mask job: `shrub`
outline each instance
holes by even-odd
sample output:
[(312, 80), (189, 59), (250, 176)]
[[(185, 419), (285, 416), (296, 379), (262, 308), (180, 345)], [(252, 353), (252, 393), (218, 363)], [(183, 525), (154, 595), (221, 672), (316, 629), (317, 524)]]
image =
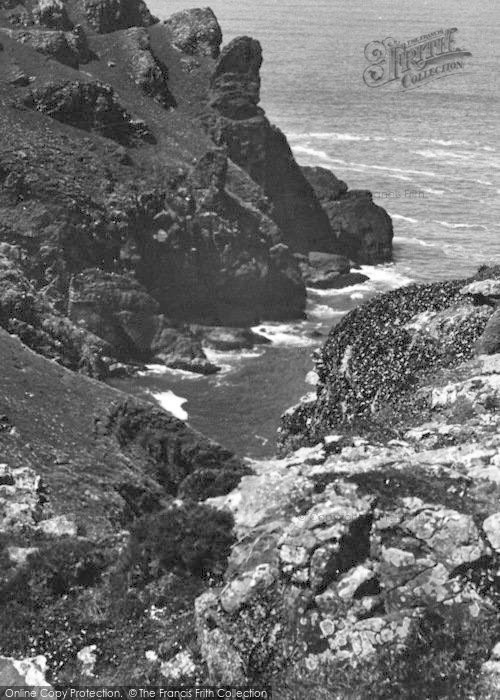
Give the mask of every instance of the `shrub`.
[(171, 571), (178, 573), (184, 572), (200, 577), (222, 574), (234, 539), (232, 532), (233, 520), (231, 514), (200, 504), (189, 502), (182, 504), (173, 504), (168, 508), (158, 513), (140, 518), (132, 530), (129, 551), (130, 564), (138, 566), (145, 578)]

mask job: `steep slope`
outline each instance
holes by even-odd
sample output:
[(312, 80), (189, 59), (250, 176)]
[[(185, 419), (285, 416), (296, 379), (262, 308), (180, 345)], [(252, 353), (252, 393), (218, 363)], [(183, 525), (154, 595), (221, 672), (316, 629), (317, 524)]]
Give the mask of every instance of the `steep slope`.
[[(263, 319), (301, 319), (305, 306), (305, 288), (295, 254), (318, 250), (336, 253), (343, 249), (312, 187), (296, 163), (283, 134), (269, 123), (259, 104), (261, 50), (258, 42), (242, 36), (220, 51), (222, 32), (211, 10), (186, 10), (160, 25), (137, 0), (96, 0), (88, 1), (28, 0), (22, 4), (0, 4), (1, 81), (0, 156), (0, 237), (33, 287), (52, 307), (51, 313), (66, 317), (73, 277), (86, 281), (85, 297), (94, 299), (92, 315), (78, 320), (93, 333), (110, 324), (89, 270), (105, 272), (110, 285), (116, 280), (115, 313), (131, 311), (121, 293), (131, 275), (152, 300), (150, 345), (132, 349), (130, 360), (159, 360), (198, 371), (213, 371), (187, 324), (249, 326)], [(108, 356), (124, 359), (130, 345), (113, 342), (107, 334)], [(356, 212), (346, 227), (356, 229)], [(157, 333), (163, 337), (158, 350)]]

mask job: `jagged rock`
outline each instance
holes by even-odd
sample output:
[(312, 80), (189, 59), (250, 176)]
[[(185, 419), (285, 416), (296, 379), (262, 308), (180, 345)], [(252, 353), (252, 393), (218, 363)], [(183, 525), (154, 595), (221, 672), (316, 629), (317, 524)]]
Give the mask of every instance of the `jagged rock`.
[[(100, 418), (97, 430), (98, 435), (112, 436), (117, 440), (122, 449), (130, 450), (132, 455), (138, 451), (154, 459), (153, 469), (165, 492), (174, 496), (181, 492), (183, 498), (193, 498), (200, 501), (214, 493), (225, 494), (232, 489), (242, 476), (251, 473), (251, 469), (229, 451), (198, 433), (184, 423), (158, 408), (131, 399), (116, 402), (105, 415)], [(205, 493), (200, 493), (198, 479), (205, 486)], [(212, 477), (211, 481), (206, 479), (208, 471)]]
[(131, 54), (130, 61), (132, 68), (132, 76), (134, 81), (144, 93), (151, 96), (166, 108), (175, 106), (176, 102), (168, 87), (168, 75), (166, 66), (159, 62), (152, 52), (148, 33), (144, 27), (133, 27), (126, 32), (126, 42)]
[(92, 29), (99, 33), (107, 33), (135, 26), (146, 27), (153, 24), (158, 21), (150, 12), (146, 4), (143, 0), (84, 0), (84, 6), (87, 20)]
[(195, 605), (196, 624), (201, 654), (208, 668), (210, 682), (238, 685), (244, 682), (245, 677), (242, 658), (235, 650), (228, 635), (221, 629), (217, 628), (217, 598), (213, 593), (207, 592), (197, 599)]
[(0, 532), (4, 533), (35, 525), (41, 514), (42, 498), (40, 477), (32, 469), (25, 467), (10, 470), (6, 465), (0, 465), (0, 473), (1, 479), (0, 484)]
[[(81, 57), (80, 51), (75, 49), (77, 49), (76, 40), (71, 33), (57, 30), (15, 30), (11, 32), (12, 38), (21, 43), (29, 45), (39, 53), (47, 55), (64, 64), (76, 69), (78, 68)], [(85, 58), (85, 51), (82, 52)]]
[(303, 167), (302, 170), (312, 186), (328, 217), (332, 231), (338, 241), (338, 250), (352, 259), (365, 264), (374, 264), (390, 261), (392, 257), (392, 241), (393, 235), (392, 222), (386, 211), (373, 203), (371, 192), (354, 190), (347, 191), (347, 186), (328, 170), (320, 167)]
[(306, 252), (313, 250), (337, 253), (339, 249), (327, 219), (312, 189), (294, 159), (285, 136), (275, 127), (271, 126), (258, 104), (260, 99), (260, 68), (262, 61), (262, 53), (260, 43), (248, 37), (238, 37), (222, 49), (211, 80), (210, 103), (212, 110), (205, 115), (205, 122), (210, 135), (217, 145), (226, 145), (230, 159), (244, 169), (259, 186), (272, 204), (271, 215), (281, 230), (284, 242), (295, 252)]
[(218, 371), (218, 367), (208, 361), (203, 351), (200, 340), (187, 328), (173, 327), (165, 317), (159, 313), (159, 305), (133, 277), (102, 272), (98, 269), (90, 269), (72, 277), (69, 293), (68, 316), (79, 328), (84, 328), (103, 339), (110, 347), (114, 356), (122, 360), (133, 359), (140, 361), (157, 361), (171, 367), (206, 374), (210, 374)]
[(131, 143), (135, 140), (153, 142), (155, 139), (144, 122), (133, 118), (119, 103), (112, 88), (97, 81), (89, 82), (74, 81), (57, 84), (49, 84), (42, 88), (30, 92), (28, 96), (23, 99), (23, 104), (27, 107), (43, 113), (59, 121), (87, 131), (96, 131), (101, 135), (115, 140), (126, 145)]
[(369, 279), (366, 275), (359, 273), (350, 271), (351, 267), (348, 259), (343, 256), (339, 255), (315, 252), (310, 252), (306, 261), (299, 263), (303, 273), (305, 283), (307, 287), (323, 289), (334, 288), (340, 288), (365, 282)]
[(222, 41), (222, 32), (219, 24), (212, 10), (208, 7), (180, 11), (170, 16), (165, 23), (171, 33), (174, 46), (187, 54), (209, 56), (217, 59)]
[(249, 329), (245, 329), (221, 327), (206, 328), (199, 326), (194, 328), (196, 334), (201, 334), (203, 345), (222, 352), (229, 351), (247, 349), (252, 349), (255, 345), (270, 344), (271, 342), (268, 338)]
[(477, 304), (492, 303), (497, 303), (500, 299), (500, 280), (496, 279), (483, 279), (481, 280), (477, 280), (460, 288), (460, 294), (473, 297), (473, 298)]
[(67, 14), (66, 8), (62, 0), (39, 0), (33, 11), (33, 15), (35, 22), (50, 29), (67, 30), (71, 29), (73, 25)]

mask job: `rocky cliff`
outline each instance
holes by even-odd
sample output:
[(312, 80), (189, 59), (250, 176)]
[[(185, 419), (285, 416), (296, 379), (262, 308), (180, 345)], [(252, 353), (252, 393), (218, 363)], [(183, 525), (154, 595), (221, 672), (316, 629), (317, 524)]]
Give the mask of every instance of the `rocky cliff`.
[(284, 416), (281, 437), (285, 457), (252, 464), (255, 474), (244, 477), (236, 491), (208, 502), (234, 515), (237, 540), (229, 559), (225, 585), (202, 595), (196, 603), (198, 637), (211, 681), (239, 683), (264, 678), (272, 680), (280, 698), (381, 698), (454, 697), (495, 698), (500, 691), (499, 641), (500, 579), (499, 445), (500, 361), (498, 338), (499, 269), (482, 269), (474, 279), (403, 288), (378, 297), (349, 314), (332, 332), (317, 360), (318, 391)]
[[(188, 324), (248, 326), (265, 319), (285, 320), (303, 317), (305, 305), (304, 260), (299, 268), (296, 255), (319, 251), (371, 262), (390, 258), (391, 220), (378, 214), (367, 198), (344, 196), (333, 215), (329, 196), (317, 192), (294, 160), (284, 135), (269, 123), (259, 103), (261, 48), (257, 41), (242, 36), (221, 49), (222, 31), (210, 9), (180, 12), (160, 24), (140, 0), (97, 0), (65, 3), (58, 0), (26, 0), (22, 3), (0, 2), (1, 81), (0, 242), (8, 245), (8, 260), (15, 258), (18, 271), (54, 316), (75, 318), (75, 288), (85, 301), (79, 301), (79, 325), (107, 343), (104, 367), (123, 359), (148, 361), (159, 357), (171, 365), (211, 372), (198, 340), (194, 338)], [(139, 346), (131, 337), (131, 310), (126, 288), (132, 284), (140, 291), (148, 329)], [(112, 312), (101, 299), (103, 277), (113, 299)], [(14, 315), (2, 324), (12, 330), (21, 319)], [(339, 272), (335, 284), (348, 283)], [(346, 259), (339, 268), (350, 269)]]

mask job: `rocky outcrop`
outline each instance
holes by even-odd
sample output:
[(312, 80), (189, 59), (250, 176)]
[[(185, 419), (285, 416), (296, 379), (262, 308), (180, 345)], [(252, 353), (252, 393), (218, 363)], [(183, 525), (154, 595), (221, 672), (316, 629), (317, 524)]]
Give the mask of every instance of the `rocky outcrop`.
[(184, 10), (171, 15), (164, 23), (168, 28), (171, 34), (173, 45), (185, 53), (191, 55), (209, 56), (217, 59), (222, 41), (222, 31), (216, 17), (209, 7)]
[(107, 33), (136, 26), (149, 26), (158, 21), (150, 12), (146, 4), (141, 0), (84, 0), (84, 6), (87, 22), (93, 30), (99, 33)]
[[(361, 347), (351, 347), (338, 364), (321, 364), (323, 385), (305, 406), (308, 426), (318, 425), (316, 444), (293, 451), (285, 458), (253, 463), (255, 474), (244, 477), (236, 491), (209, 503), (233, 513), (237, 538), (230, 556), (224, 584), (199, 598), (196, 605), (199, 642), (213, 682), (245, 682), (269, 672), (295, 689), (323, 687), (325, 675), (331, 696), (367, 697), (380, 684), (391, 690), (415, 682), (424, 697), (441, 682), (441, 694), (452, 693), (458, 682), (478, 686), (481, 669), (493, 683), (495, 673), (498, 601), (497, 570), (500, 541), (498, 439), (500, 388), (500, 354), (474, 356), (475, 339), (492, 312), (491, 307), (464, 304), (459, 282), (402, 289), (396, 307), (394, 293), (385, 296), (395, 327), (402, 323), (402, 310), (425, 302), (430, 310), (415, 314), (405, 328), (420, 354), (418, 382), (409, 373), (398, 386), (399, 396), (388, 402), (379, 417), (394, 430), (375, 435), (368, 420), (355, 424), (361, 435), (347, 421), (330, 422), (328, 433), (319, 408), (325, 399), (327, 377), (331, 412), (339, 401), (351, 406), (352, 396), (333, 393), (335, 379), (341, 372), (361, 389), (368, 380), (355, 369)], [(382, 324), (380, 301), (362, 317)], [(457, 658), (457, 649), (470, 660), (466, 681)], [(423, 664), (415, 681), (406, 660)], [(433, 668), (434, 645), (440, 645), (440, 665)], [(330, 353), (338, 331), (334, 330), (323, 354)], [(394, 363), (398, 344), (386, 344)], [(395, 378), (387, 371), (378, 388)], [(487, 624), (493, 624), (492, 635), (483, 636)], [(423, 629), (427, 629), (424, 646), (418, 642)], [(437, 680), (446, 666), (447, 681)], [(451, 344), (437, 354), (446, 338)], [(219, 659), (231, 659), (230, 670)]]
[(225, 46), (218, 60), (211, 81), (210, 106), (212, 110), (206, 117), (207, 130), (218, 145), (226, 144), (230, 158), (245, 170), (261, 188), (272, 204), (271, 214), (282, 232), (284, 241), (294, 252), (307, 252), (311, 250), (338, 252), (335, 238), (331, 232), (327, 217), (293, 157), (285, 136), (267, 120), (263, 111), (258, 105), (260, 98), (260, 70), (262, 55), (260, 43), (248, 37), (238, 37)]
[(36, 23), (49, 29), (68, 30), (73, 28), (72, 23), (68, 16), (66, 8), (62, 0), (39, 0), (33, 9), (33, 17)]
[(97, 378), (106, 378), (114, 361), (111, 346), (95, 335), (75, 325), (66, 317), (58, 313), (44, 296), (38, 293), (32, 284), (27, 281), (18, 264), (11, 259), (0, 255), (0, 325), (7, 331), (20, 337), (25, 344), (37, 352), (58, 362), (69, 368)]
[(332, 331), (316, 362), (316, 370), (319, 376), (316, 402), (299, 405), (293, 416), (287, 414), (281, 438), (283, 445), (301, 443), (313, 444), (326, 434), (338, 431), (339, 426), (362, 426), (364, 430), (382, 431), (387, 437), (395, 434), (396, 423), (387, 422), (385, 412), (387, 406), (398, 406), (402, 415), (395, 414), (395, 421), (411, 421), (411, 411), (418, 415), (419, 407), (406, 399), (404, 392), (418, 380), (420, 372), (426, 370), (452, 367), (474, 356), (477, 342), (492, 316), (493, 308), (487, 304), (477, 307), (459, 292), (465, 282), (459, 280), (418, 286), (411, 285), (377, 297), (348, 314)]
[(68, 316), (78, 328), (84, 328), (105, 341), (111, 349), (113, 355), (121, 361), (161, 362), (170, 367), (208, 374), (216, 372), (218, 368), (207, 360), (199, 341), (188, 328), (176, 327), (159, 312), (159, 305), (133, 277), (104, 272), (98, 269), (91, 269), (74, 276), (71, 281), (69, 291)]
[(65, 31), (45, 29), (19, 30), (10, 30), (8, 35), (20, 43), (28, 45), (40, 53), (51, 57), (63, 64), (75, 69), (79, 68), (79, 64), (88, 62), (92, 56), (88, 47), (86, 35), (81, 27), (77, 26), (71, 31)]
[(145, 94), (151, 96), (164, 107), (168, 108), (176, 106), (175, 100), (168, 86), (168, 74), (166, 66), (157, 60), (152, 52), (148, 34), (145, 28), (134, 27), (128, 30), (126, 36), (126, 43), (130, 51), (133, 80)]
[(359, 190), (348, 190), (347, 185), (341, 181), (329, 170), (319, 167), (303, 167), (302, 171), (312, 186), (328, 218), (332, 231), (338, 241), (338, 249), (351, 259), (364, 264), (374, 264), (392, 261), (392, 247), (393, 231), (391, 218), (384, 209), (374, 204), (370, 192)]
[(365, 282), (370, 278), (359, 272), (352, 272), (349, 260), (343, 256), (312, 251), (307, 257), (299, 258), (299, 262), (303, 275), (306, 286), (319, 289), (330, 289), (341, 288)]
[(99, 82), (85, 82), (76, 81), (57, 84), (49, 84), (42, 88), (30, 92), (23, 100), (24, 106), (47, 115), (57, 120), (86, 131), (93, 131), (126, 145), (132, 144), (136, 141), (143, 141), (154, 142), (154, 137), (144, 122), (133, 118), (119, 103), (112, 88)]

